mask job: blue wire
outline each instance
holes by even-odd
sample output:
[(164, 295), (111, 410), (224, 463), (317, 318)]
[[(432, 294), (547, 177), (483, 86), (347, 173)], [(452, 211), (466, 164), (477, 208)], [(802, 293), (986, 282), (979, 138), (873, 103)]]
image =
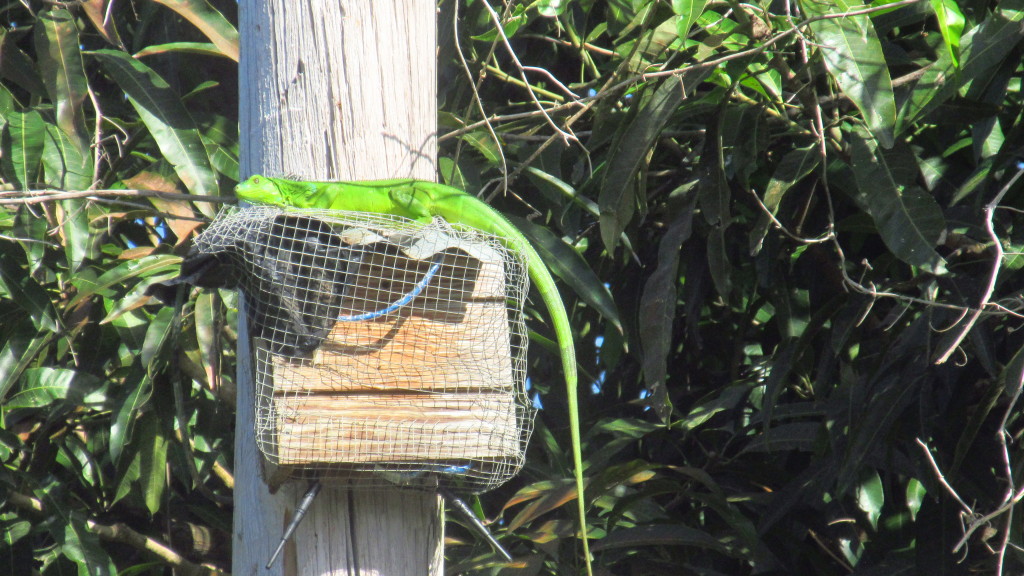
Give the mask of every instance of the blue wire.
[(406, 294), (400, 299), (382, 310), (357, 315), (345, 316), (339, 316), (337, 321), (343, 321), (348, 322), (370, 320), (383, 316), (407, 304), (420, 294), (424, 288), (428, 285), (436, 273), (440, 270), (443, 258), (443, 254), (438, 254), (430, 268), (425, 275), (414, 287), (410, 292)]

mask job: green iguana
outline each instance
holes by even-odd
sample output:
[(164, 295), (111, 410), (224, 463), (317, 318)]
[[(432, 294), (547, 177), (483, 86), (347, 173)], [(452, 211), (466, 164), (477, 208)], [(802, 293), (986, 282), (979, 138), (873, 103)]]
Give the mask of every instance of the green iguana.
[(568, 402), (580, 526), (587, 575), (592, 575), (586, 524), (577, 388), (577, 368), (572, 333), (567, 314), (552, 276), (539, 255), (522, 233), (501, 214), (477, 198), (459, 189), (432, 182), (406, 179), (342, 182), (308, 182), (254, 175), (237, 185), (235, 192), (238, 199), (251, 203), (310, 209), (320, 209), (397, 215), (421, 222), (428, 222), (437, 215), (452, 223), (465, 225), (501, 238), (510, 249), (526, 251), (529, 277), (536, 286), (550, 314), (557, 339), (564, 371)]

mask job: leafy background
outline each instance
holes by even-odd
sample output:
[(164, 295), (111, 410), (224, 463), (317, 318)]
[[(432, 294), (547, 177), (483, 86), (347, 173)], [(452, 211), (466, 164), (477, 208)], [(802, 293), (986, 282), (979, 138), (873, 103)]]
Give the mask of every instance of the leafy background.
[[(893, 2), (576, 0), (494, 3), (470, 0), (440, 3), (440, 179), (480, 193), (524, 228), (549, 260), (571, 313), (582, 374), (589, 533), (599, 574), (1009, 574), (1024, 571), (1024, 526), (1013, 506), (1023, 497), (1020, 398), (1024, 364), (1021, 322), (1024, 129), (1021, 87), (1024, 1), (908, 0)], [(189, 243), (237, 182), (237, 5), (227, 0), (87, 1), (72, 3), (11, 2), (0, 13), (0, 344), (0, 509), (2, 569), (12, 573), (191, 574), (230, 569), (235, 294), (196, 290), (175, 311), (144, 296), (148, 284), (174, 276)], [(570, 574), (583, 570), (576, 539), (565, 399), (542, 312), (535, 313), (530, 392), (542, 408), (523, 475), (474, 503), (517, 562), (509, 568), (459, 525), (449, 525), (449, 573)]]

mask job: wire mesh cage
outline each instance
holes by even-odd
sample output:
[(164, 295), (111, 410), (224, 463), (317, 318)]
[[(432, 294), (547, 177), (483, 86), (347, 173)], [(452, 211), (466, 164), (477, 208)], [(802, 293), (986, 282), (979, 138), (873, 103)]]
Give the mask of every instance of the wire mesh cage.
[(511, 249), (498, 237), (436, 219), (428, 224), (377, 214), (257, 207), (225, 210), (195, 242), (198, 252), (213, 255), (237, 272), (247, 306), (256, 391), (256, 439), (268, 477), (309, 477), (369, 488), (398, 484), (426, 488), (440, 486), (479, 493), (505, 482), (520, 470), (533, 424), (533, 410), (525, 392), (525, 330), (522, 308), (529, 287), (524, 251)]

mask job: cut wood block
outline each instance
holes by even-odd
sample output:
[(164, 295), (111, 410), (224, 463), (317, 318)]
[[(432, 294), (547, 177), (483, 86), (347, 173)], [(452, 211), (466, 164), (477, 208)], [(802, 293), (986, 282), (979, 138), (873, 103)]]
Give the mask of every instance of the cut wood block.
[[(350, 479), (361, 471), (373, 473), (439, 471), (439, 466), (472, 465), (473, 481), (482, 488), (498, 478), (505, 479), (522, 465), (525, 442), (530, 425), (528, 403), (522, 390), (524, 338), (518, 316), (510, 316), (509, 301), (522, 303), (523, 294), (506, 294), (506, 264), (499, 259), (485, 263), (457, 249), (445, 250), (438, 272), (418, 295), (392, 313), (366, 320), (338, 322), (311, 358), (296, 358), (274, 355), (260, 341), (255, 342), (257, 371), (257, 441), (271, 466), (286, 476), (316, 471), (317, 477)], [(356, 316), (381, 311), (415, 289), (436, 259), (416, 260), (399, 253), (393, 245), (379, 244), (352, 262), (341, 301), (342, 316)]]
[[(281, 393), (353, 392), (375, 390), (423, 390), (428, 391), (509, 390), (517, 383), (512, 358), (522, 352), (513, 347), (504, 292), (504, 270), (501, 262), (483, 263), (459, 253), (447, 254), (436, 284), (432, 282), (420, 295), (397, 313), (362, 321), (339, 321), (311, 359), (275, 358), (272, 366), (275, 391)], [(429, 263), (407, 260), (405, 274), (399, 276), (389, 260), (399, 257), (374, 253), (357, 276), (356, 288), (346, 295), (342, 314), (355, 315), (381, 309), (410, 291), (426, 272)], [(451, 271), (445, 272), (452, 262), (458, 263), (456, 281)], [(380, 280), (385, 270), (390, 271), (390, 280)], [(366, 286), (369, 282), (376, 284), (372, 290)]]
[(272, 404), (272, 419), (276, 424), (276, 434), (264, 436), (271, 441), (271, 461), (280, 466), (314, 467), (326, 463), (436, 462), (458, 460), (490, 461), (516, 459), (521, 451), (521, 440), (514, 399), (506, 394), (436, 396), (401, 394), (397, 395), (314, 395), (306, 397), (274, 397)]

